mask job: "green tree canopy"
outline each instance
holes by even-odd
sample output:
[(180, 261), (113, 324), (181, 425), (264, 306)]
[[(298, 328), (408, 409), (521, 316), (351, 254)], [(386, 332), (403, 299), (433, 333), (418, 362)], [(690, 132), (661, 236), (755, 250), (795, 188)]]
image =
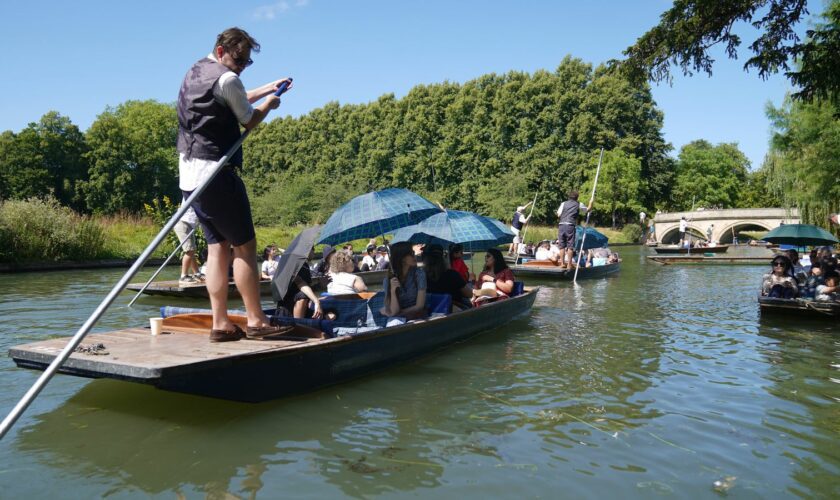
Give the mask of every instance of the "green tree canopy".
[(89, 164), (89, 180), (82, 185), (88, 210), (105, 213), (112, 213), (123, 210), (134, 212), (142, 211), (144, 203), (164, 195), (174, 199), (180, 199), (177, 180), (178, 168), (175, 144), (178, 128), (176, 114), (174, 106), (151, 101), (129, 101), (100, 114), (87, 132), (86, 137), (90, 150), (85, 156)]
[[(634, 45), (625, 50), (626, 61), (612, 61), (635, 80), (671, 81), (670, 67), (677, 64), (687, 76), (699, 71), (711, 75), (714, 59), (709, 53), (713, 46), (722, 44), (728, 57), (736, 59), (742, 38), (734, 32), (737, 23), (748, 23), (760, 32), (749, 46), (752, 55), (745, 61), (744, 70), (755, 69), (761, 78), (782, 71), (801, 90), (794, 96), (798, 98), (831, 97), (836, 99), (840, 90), (840, 0), (831, 0), (823, 16), (824, 22), (807, 31), (807, 38), (803, 41), (794, 29), (808, 14), (806, 0), (676, 0), (671, 8), (661, 14), (660, 23), (639, 38)], [(791, 67), (795, 59), (800, 63), (795, 69)]]
[(731, 208), (738, 207), (742, 190), (748, 175), (749, 161), (736, 145), (724, 143), (714, 146), (704, 140), (697, 140), (683, 146), (678, 157), (675, 186), (673, 192), (674, 208), (680, 210), (689, 210), (693, 203), (696, 207), (717, 208)]
[(833, 102), (822, 100), (807, 103), (794, 101), (789, 98), (778, 108), (768, 105), (767, 112), (773, 127), (770, 153), (764, 167), (768, 172), (770, 187), (782, 193), (784, 203), (788, 206), (798, 207), (803, 218), (812, 223), (826, 225), (825, 218), (829, 212), (836, 212), (840, 205), (840, 158), (837, 153), (840, 149), (840, 107)]
[(51, 194), (61, 203), (76, 208), (81, 208), (77, 184), (87, 176), (86, 162), (82, 159), (87, 147), (84, 138), (77, 127), (68, 119), (53, 111), (44, 115), (38, 123), (31, 123), (19, 133), (15, 134), (10, 131), (4, 132), (0, 138), (0, 184), (3, 188), (4, 197), (12, 199), (25, 199), (31, 197), (44, 197)]
[[(592, 211), (606, 211), (610, 216), (613, 228), (615, 228), (619, 220), (623, 221), (631, 218), (643, 208), (641, 200), (641, 188), (642, 184), (641, 175), (642, 168), (640, 160), (636, 157), (619, 150), (605, 151), (596, 189), (595, 204)], [(581, 191), (580, 199), (583, 203), (587, 203), (591, 194), (597, 168), (597, 157), (593, 159), (586, 175), (587, 180)]]

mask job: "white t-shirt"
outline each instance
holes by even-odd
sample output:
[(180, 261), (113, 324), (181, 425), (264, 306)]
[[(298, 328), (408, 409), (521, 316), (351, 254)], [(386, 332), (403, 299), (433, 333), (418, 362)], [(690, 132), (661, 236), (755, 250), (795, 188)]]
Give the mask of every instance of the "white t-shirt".
[(361, 262), (362, 266), (366, 264), (368, 265), (369, 269), (372, 269), (371, 270), (376, 267), (376, 262), (374, 258), (370, 255), (366, 254), (363, 258)]
[(552, 254), (551, 250), (540, 247), (536, 250), (535, 255), (535, 259), (538, 260), (548, 260), (551, 258)]
[(278, 261), (273, 259), (269, 259), (262, 262), (261, 272), (271, 277), (273, 277), (277, 270), (278, 266)]
[(679, 227), (679, 231), (681, 232), (685, 232), (687, 228), (687, 222), (685, 219), (681, 219), (680, 222)]
[(332, 280), (327, 287), (327, 292), (332, 295), (349, 294), (353, 294), (357, 293), (353, 285), (354, 285), (356, 278), (354, 274), (343, 272), (332, 274)]
[[(234, 114), (242, 125), (251, 120), (254, 110), (247, 97), (247, 92), (237, 74), (232, 71), (227, 71), (219, 79), (214, 86), (213, 93), (215, 100), (227, 106)], [(179, 154), (179, 187), (184, 191), (191, 191), (197, 188), (207, 177), (217, 162), (215, 161), (195, 158), (185, 159), (184, 154)], [(208, 58), (218, 62), (217, 58), (211, 53)]]

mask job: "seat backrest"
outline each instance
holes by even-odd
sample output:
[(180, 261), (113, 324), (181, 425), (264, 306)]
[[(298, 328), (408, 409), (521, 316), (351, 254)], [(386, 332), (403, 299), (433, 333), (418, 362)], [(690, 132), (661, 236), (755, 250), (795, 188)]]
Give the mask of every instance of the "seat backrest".
[(514, 281), (514, 284), (512, 292), (510, 296), (513, 297), (520, 295), (525, 292), (524, 291), (524, 282), (520, 281)]
[(430, 315), (431, 314), (450, 314), (452, 307), (452, 296), (449, 294), (427, 293), (426, 298), (426, 307)]

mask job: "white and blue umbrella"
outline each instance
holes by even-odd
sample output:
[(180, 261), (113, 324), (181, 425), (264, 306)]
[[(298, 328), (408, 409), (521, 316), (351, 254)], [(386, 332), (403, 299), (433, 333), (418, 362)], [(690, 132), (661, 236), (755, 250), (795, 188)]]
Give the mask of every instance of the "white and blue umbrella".
[(409, 241), (414, 243), (437, 244), (446, 247), (452, 244), (460, 244), (468, 251), (482, 251), (488, 248), (511, 242), (514, 237), (513, 232), (499, 221), (467, 211), (448, 210), (427, 218), (418, 224), (395, 231), (393, 237), (392, 242)]
[(318, 243), (334, 245), (354, 240), (389, 234), (400, 228), (417, 224), (427, 218), (443, 211), (439, 207), (422, 197), (406, 189), (392, 188), (364, 194), (354, 198), (334, 212), (324, 225)]

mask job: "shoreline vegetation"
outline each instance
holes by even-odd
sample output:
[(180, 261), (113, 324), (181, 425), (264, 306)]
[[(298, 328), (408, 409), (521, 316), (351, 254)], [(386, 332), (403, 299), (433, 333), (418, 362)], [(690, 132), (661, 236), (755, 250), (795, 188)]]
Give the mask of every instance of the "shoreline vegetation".
[[(136, 259), (162, 227), (152, 216), (131, 214), (92, 216), (80, 215), (61, 205), (54, 198), (13, 200), (0, 202), (0, 271), (70, 269), (82, 267), (128, 266)], [(284, 249), (305, 226), (301, 225), (256, 226), (258, 254), (267, 244), (275, 244)], [(608, 236), (612, 244), (634, 243), (635, 231), (623, 231), (601, 228), (596, 228)], [(528, 241), (556, 238), (556, 227), (536, 225), (528, 228)], [(172, 235), (149, 258), (161, 263), (175, 248), (178, 241)], [(367, 240), (352, 241), (355, 252), (362, 252), (367, 244)]]

